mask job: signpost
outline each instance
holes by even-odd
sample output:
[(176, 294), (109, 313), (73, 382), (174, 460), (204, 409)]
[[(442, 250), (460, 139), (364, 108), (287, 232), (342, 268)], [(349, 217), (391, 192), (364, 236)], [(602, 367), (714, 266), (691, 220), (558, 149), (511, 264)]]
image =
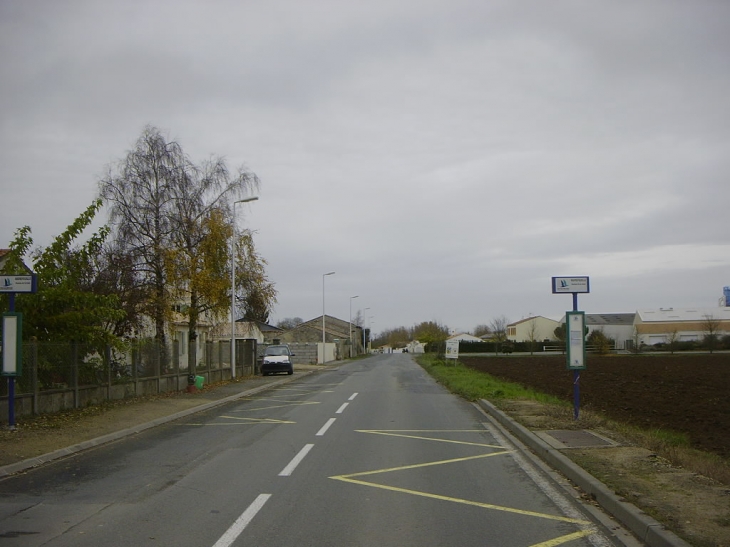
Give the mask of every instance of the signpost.
[(552, 294), (573, 294), (573, 312), (566, 312), (566, 341), (567, 369), (573, 370), (574, 402), (574, 419), (578, 421), (580, 402), (580, 371), (586, 368), (585, 327), (585, 313), (578, 310), (578, 293), (590, 293), (589, 277), (585, 276), (552, 277)]
[(21, 375), (22, 369), (22, 313), (15, 313), (15, 293), (35, 293), (37, 289), (37, 277), (33, 274), (28, 275), (0, 275), (0, 293), (8, 293), (9, 303), (9, 312), (2, 314), (2, 368), (1, 375), (7, 377), (8, 385), (8, 421), (10, 430), (15, 430), (15, 378)]
[(459, 340), (447, 340), (446, 342), (445, 359), (451, 359), (458, 360), (459, 352)]

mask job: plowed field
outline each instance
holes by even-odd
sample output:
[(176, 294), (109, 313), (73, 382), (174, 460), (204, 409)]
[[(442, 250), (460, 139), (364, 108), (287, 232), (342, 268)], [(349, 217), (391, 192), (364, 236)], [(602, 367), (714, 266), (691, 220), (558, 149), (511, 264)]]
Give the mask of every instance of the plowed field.
[[(580, 372), (580, 408), (599, 411), (616, 420), (648, 428), (659, 428), (686, 433), (694, 447), (730, 458), (730, 353), (717, 354), (631, 355), (588, 356), (586, 369)], [(573, 371), (566, 370), (565, 355), (474, 357), (462, 354), (459, 360), (470, 367), (569, 401), (573, 402)]]

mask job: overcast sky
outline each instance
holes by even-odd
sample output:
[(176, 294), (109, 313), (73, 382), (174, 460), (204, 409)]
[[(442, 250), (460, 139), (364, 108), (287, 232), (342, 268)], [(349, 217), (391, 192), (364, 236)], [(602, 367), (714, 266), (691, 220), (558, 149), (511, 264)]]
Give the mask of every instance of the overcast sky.
[(322, 273), (337, 272), (326, 278), (326, 312), (344, 319), (365, 307), (374, 332), (434, 320), (462, 332), (503, 315), (512, 322), (534, 314), (558, 319), (572, 304), (570, 296), (551, 294), (551, 276), (589, 275), (592, 293), (580, 296), (579, 307), (589, 313), (627, 312), (658, 307), (715, 307), (730, 276), (730, 2), (719, 0), (574, 1), (468, 0), (65, 1), (0, 0), (0, 247), (6, 247), (16, 229), (29, 224), (37, 245), (46, 245), (92, 202), (107, 166), (123, 158), (148, 123), (157, 127), (197, 162), (222, 154), (233, 171), (244, 164), (261, 178), (260, 201), (239, 208), (239, 226), (251, 228), (279, 293), (271, 323), (287, 317), (314, 318), (322, 313)]

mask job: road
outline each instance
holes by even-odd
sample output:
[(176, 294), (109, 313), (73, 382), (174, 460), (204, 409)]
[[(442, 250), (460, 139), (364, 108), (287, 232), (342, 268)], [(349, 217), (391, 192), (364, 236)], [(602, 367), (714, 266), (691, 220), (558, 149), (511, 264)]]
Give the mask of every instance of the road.
[(378, 355), (303, 378), (267, 392), (154, 428), (138, 435), (0, 481), (0, 537), (4, 546), (135, 546), (218, 547), (239, 546), (471, 546), (605, 546), (610, 544), (573, 502), (558, 491), (522, 457), (476, 407), (446, 392), (405, 354)]

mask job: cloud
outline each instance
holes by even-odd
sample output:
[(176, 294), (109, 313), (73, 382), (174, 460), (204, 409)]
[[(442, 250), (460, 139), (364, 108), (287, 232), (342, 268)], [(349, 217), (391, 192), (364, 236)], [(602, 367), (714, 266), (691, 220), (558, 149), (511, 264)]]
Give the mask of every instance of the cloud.
[(581, 300), (594, 311), (630, 311), (655, 305), (700, 305), (714, 300), (729, 279), (727, 265), (730, 137), (730, 74), (725, 57), (730, 45), (730, 5), (711, 1), (583, 4), (579, 2), (376, 1), (364, 3), (272, 1), (268, 2), (57, 2), (0, 3), (0, 84), (4, 113), (0, 126), (0, 176), (4, 206), (0, 234), (9, 242), (13, 229), (29, 223), (39, 244), (46, 244), (89, 204), (107, 167), (123, 157), (148, 122), (161, 128), (197, 162), (212, 154), (225, 156), (232, 170), (244, 164), (262, 178), (261, 201), (241, 209), (240, 224), (252, 228), (280, 294), (274, 318), (321, 314), (321, 273), (336, 270), (326, 283), (333, 314), (347, 317), (350, 295), (361, 294), (355, 306), (371, 307), (379, 329), (435, 319), (465, 330), (503, 314), (514, 320), (529, 313), (559, 317), (566, 305), (549, 292), (552, 275), (590, 275), (595, 292)]

